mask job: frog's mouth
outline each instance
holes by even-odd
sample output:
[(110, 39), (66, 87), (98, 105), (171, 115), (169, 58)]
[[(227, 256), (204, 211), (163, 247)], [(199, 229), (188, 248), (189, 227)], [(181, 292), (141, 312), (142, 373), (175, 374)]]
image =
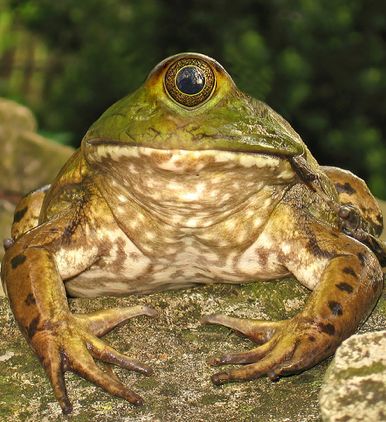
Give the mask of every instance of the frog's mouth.
[[(284, 157), (292, 157), (302, 155), (304, 152), (303, 144), (283, 135), (279, 138), (275, 137), (270, 138), (257, 136), (230, 135), (218, 134), (203, 135), (186, 142), (173, 134), (171, 134), (164, 143), (151, 140), (147, 142), (139, 142), (134, 139), (116, 140), (97, 138), (85, 139), (84, 144), (88, 150), (96, 149), (99, 151), (110, 150), (123, 155), (129, 154), (132, 149), (136, 147), (145, 147), (150, 149), (163, 150), (200, 151), (211, 150), (251, 154), (265, 154)], [(167, 148), (162, 146), (167, 144)]]

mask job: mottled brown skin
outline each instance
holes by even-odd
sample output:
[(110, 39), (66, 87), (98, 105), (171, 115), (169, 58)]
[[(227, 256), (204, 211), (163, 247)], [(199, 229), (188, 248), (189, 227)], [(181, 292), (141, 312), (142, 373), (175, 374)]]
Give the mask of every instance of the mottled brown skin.
[[(266, 375), (273, 379), (310, 368), (333, 353), (341, 342), (355, 331), (372, 310), (382, 290), (383, 274), (375, 253), (382, 256), (384, 248), (377, 238), (382, 229), (382, 214), (363, 181), (352, 174), (336, 168), (320, 167), (290, 125), (266, 105), (241, 93), (221, 66), (209, 58), (195, 54), (185, 54), (167, 59), (152, 72), (142, 88), (109, 109), (87, 132), (81, 147), (68, 162), (50, 187), (32, 193), (22, 200), (16, 210), (12, 233), (2, 265), (2, 279), (13, 312), (23, 334), (41, 361), (64, 413), (72, 412), (63, 376), (64, 371), (72, 371), (133, 404), (141, 404), (143, 400), (111, 374), (101, 370), (95, 363), (97, 359), (149, 375), (149, 367), (116, 351), (99, 338), (119, 324), (136, 315), (156, 316), (154, 310), (144, 306), (110, 309), (86, 315), (74, 315), (69, 311), (66, 295), (79, 296), (122, 295), (219, 282), (238, 283), (293, 275), (312, 291), (304, 310), (291, 319), (282, 321), (245, 320), (218, 314), (205, 316), (201, 322), (225, 325), (246, 335), (259, 346), (248, 352), (230, 353), (211, 359), (211, 365), (238, 364), (242, 367), (212, 375), (213, 383), (249, 380)], [(203, 60), (212, 68), (216, 83), (211, 96), (201, 105), (190, 109), (174, 101), (168, 94), (163, 79), (169, 66), (182, 57)]]

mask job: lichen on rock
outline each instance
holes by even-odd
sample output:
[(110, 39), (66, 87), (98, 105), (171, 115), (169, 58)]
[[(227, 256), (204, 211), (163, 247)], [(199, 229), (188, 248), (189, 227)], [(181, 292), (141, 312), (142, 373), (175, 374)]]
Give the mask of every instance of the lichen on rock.
[(320, 395), (322, 417), (324, 422), (337, 422), (348, 421), (352, 422), (367, 421), (386, 421), (386, 330), (351, 336), (339, 347), (331, 364), (327, 371)]

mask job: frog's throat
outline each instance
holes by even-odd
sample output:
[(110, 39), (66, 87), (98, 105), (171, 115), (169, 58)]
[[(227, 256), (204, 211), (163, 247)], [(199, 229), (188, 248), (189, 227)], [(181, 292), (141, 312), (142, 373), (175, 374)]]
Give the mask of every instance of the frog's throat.
[(127, 219), (128, 210), (134, 203), (143, 214), (152, 215), (168, 224), (183, 227), (205, 227), (236, 213), (248, 203), (253, 202), (261, 214), (263, 208), (267, 213), (280, 198), (286, 187), (291, 184), (296, 176), (288, 160), (277, 156), (213, 150), (166, 150), (143, 147), (117, 148), (110, 145), (100, 145), (87, 155), (88, 163), (93, 166), (102, 194), (111, 205), (114, 213), (121, 210), (123, 219)]

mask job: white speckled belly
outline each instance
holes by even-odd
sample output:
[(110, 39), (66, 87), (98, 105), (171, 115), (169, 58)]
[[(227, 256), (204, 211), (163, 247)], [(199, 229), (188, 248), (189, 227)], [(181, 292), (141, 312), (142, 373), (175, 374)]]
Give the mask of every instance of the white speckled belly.
[[(257, 242), (272, 211), (283, 195), (287, 186), (295, 176), (288, 162), (277, 157), (217, 151), (174, 151), (137, 147), (126, 150), (104, 146), (104, 154), (97, 155), (98, 166), (108, 165), (110, 178), (103, 175), (99, 181), (104, 195), (117, 222), (117, 226), (99, 234), (111, 242), (110, 252), (86, 271), (66, 281), (66, 288), (71, 295), (78, 296), (121, 295), (132, 293), (147, 293), (159, 290), (188, 287), (195, 284), (220, 282), (237, 283), (270, 278), (285, 274), (287, 270), (275, 264), (275, 259), (260, 258), (255, 248), (255, 258), (246, 252)], [(111, 169), (112, 159), (116, 164), (116, 169)]]
[[(282, 267), (275, 264), (275, 253), (273, 248), (271, 258), (265, 251), (263, 260), (255, 249), (252, 256), (236, 249), (209, 250), (193, 241), (185, 240), (184, 246), (179, 245), (179, 251), (152, 259), (145, 255), (138, 254), (133, 258), (129, 254), (119, 268), (114, 265), (104, 265), (102, 269), (99, 264), (92, 267), (78, 276), (66, 281), (66, 288), (70, 295), (77, 296), (94, 297), (104, 295), (125, 295), (133, 293), (148, 293), (156, 291), (190, 287), (198, 284), (227, 283), (241, 283), (277, 277), (285, 275), (287, 271)], [(131, 251), (135, 246), (127, 238), (126, 248)], [(111, 258), (113, 263), (115, 257), (111, 256), (106, 259)]]

